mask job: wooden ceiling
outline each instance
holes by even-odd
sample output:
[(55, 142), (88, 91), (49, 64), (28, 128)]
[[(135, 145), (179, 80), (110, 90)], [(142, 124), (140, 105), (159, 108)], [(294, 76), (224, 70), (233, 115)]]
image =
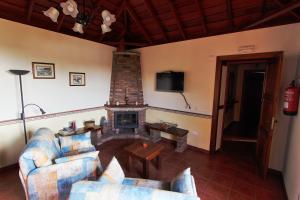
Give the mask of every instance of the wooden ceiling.
[[(89, 23), (84, 29), (84, 34), (78, 34), (72, 31), (75, 20), (71, 16), (66, 16), (62, 13), (59, 3), (66, 0), (0, 0), (0, 17), (6, 19), (54, 31), (118, 47), (121, 49), (128, 49), (173, 42), (216, 35), (233, 32), (292, 23), (296, 23), (300, 21), (300, 0), (191, 0), (75, 0), (79, 6), (79, 10), (83, 12), (83, 5), (86, 4), (86, 12), (90, 17)], [(103, 35), (100, 28), (102, 21), (100, 12), (105, 9), (116, 15), (117, 21), (111, 26), (112, 31)], [(43, 15), (42, 11), (46, 10), (52, 6), (57, 8), (61, 11), (57, 24), (53, 23), (50, 19)]]

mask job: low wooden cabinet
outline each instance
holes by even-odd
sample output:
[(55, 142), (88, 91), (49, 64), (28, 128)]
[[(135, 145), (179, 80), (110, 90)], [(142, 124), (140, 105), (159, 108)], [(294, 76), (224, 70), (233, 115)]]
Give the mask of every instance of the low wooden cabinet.
[(183, 152), (187, 147), (187, 136), (189, 131), (187, 130), (175, 127), (169, 127), (162, 123), (146, 123), (145, 125), (147, 130), (149, 130), (150, 137), (153, 142), (157, 142), (161, 140), (161, 132), (169, 133), (170, 134), (176, 137), (176, 147), (175, 151), (178, 152)]

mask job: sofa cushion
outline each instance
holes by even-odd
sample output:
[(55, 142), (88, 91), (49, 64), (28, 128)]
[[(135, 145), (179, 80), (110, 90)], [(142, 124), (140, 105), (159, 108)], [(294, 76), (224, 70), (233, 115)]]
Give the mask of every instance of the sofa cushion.
[(81, 149), (92, 148), (93, 146), (91, 143), (91, 133), (90, 131), (83, 134), (74, 135), (70, 136), (59, 137), (60, 144), (61, 146), (61, 150), (63, 154), (73, 151), (77, 151)]
[(182, 193), (197, 196), (197, 194), (194, 179), (190, 172), (190, 168), (188, 168), (186, 169), (175, 177), (171, 182), (171, 191), (179, 192)]
[(123, 181), (125, 177), (124, 173), (119, 163), (115, 157), (113, 157), (106, 169), (103, 173), (101, 177), (97, 180), (100, 182), (105, 183), (122, 184)]
[(67, 162), (74, 160), (86, 158), (90, 158), (97, 159), (99, 152), (100, 151), (92, 151), (94, 152), (89, 152), (76, 155), (65, 157), (63, 157), (55, 159), (55, 163), (57, 164)]
[(79, 154), (91, 152), (96, 151), (96, 148), (93, 146), (86, 148), (82, 148), (80, 149), (67, 152), (62, 153), (62, 156), (66, 157), (67, 156), (71, 156)]
[(170, 183), (161, 181), (151, 180), (147, 179), (133, 178), (124, 178), (123, 182), (121, 183), (124, 185), (129, 185), (133, 186), (146, 187), (155, 189), (170, 190)]
[(87, 181), (79, 181), (72, 185), (70, 196), (69, 200), (200, 200), (198, 197), (181, 193), (175, 192), (144, 187), (140, 187), (124, 185), (116, 184), (104, 184), (99, 182)]

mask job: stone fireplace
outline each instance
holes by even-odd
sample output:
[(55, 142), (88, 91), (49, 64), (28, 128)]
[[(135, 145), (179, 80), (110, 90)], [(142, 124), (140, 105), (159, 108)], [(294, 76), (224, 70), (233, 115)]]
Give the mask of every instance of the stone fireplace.
[(113, 134), (143, 134), (145, 130), (144, 128), (145, 120), (145, 112), (147, 105), (144, 105), (143, 93), (142, 86), (141, 69), (140, 60), (140, 54), (136, 52), (126, 52), (113, 52), (113, 61), (111, 78), (109, 102), (105, 106), (107, 111), (108, 121), (108, 125), (107, 129)]
[(139, 123), (138, 118), (138, 112), (132, 111), (116, 111), (114, 114), (114, 124), (115, 128), (122, 129), (134, 129), (138, 128)]

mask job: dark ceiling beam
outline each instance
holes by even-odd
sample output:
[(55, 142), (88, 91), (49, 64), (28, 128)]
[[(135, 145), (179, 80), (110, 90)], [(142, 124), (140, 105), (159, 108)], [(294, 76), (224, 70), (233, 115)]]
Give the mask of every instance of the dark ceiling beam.
[(26, 19), (27, 23), (29, 23), (31, 19), (32, 14), (35, 2), (35, 0), (30, 0), (28, 5), (27, 18)]
[(123, 37), (119, 42), (117, 49), (117, 51), (121, 51), (122, 52), (126, 50), (126, 47), (125, 40)]
[(66, 15), (63, 14), (61, 18), (59, 20), (56, 30), (58, 32), (60, 32), (61, 29), (65, 19)]
[(297, 1), (294, 1), (285, 5), (285, 6), (267, 15), (255, 22), (249, 25), (242, 29), (242, 30), (246, 30), (252, 28), (253, 28), (263, 23), (271, 20), (278, 17), (299, 7), (300, 7), (300, 0), (295, 0)]
[(118, 38), (118, 40), (122, 41), (121, 40), (125, 37), (127, 31), (128, 30), (124, 29), (123, 30), (120, 34)]
[(125, 39), (125, 35), (126, 35), (129, 29), (128, 17), (127, 13), (128, 14), (125, 10), (123, 13), (124, 20), (123, 23), (123, 29), (118, 38), (119, 41), (124, 43)]
[[(291, 10), (292, 11), (287, 12), (294, 16), (297, 20), (300, 20), (300, 15), (295, 12)], [(277, 0), (274, 0), (274, 1), (280, 8), (284, 7), (284, 5), (281, 1)]]
[(205, 17), (203, 8), (201, 2), (203, 1), (201, 0), (195, 0), (196, 6), (200, 15), (201, 19), (201, 23), (204, 31), (204, 35), (207, 35), (208, 33), (208, 29), (206, 19)]
[(151, 15), (155, 22), (159, 27), (161, 33), (163, 34), (164, 40), (168, 42), (168, 38), (166, 33), (161, 22), (161, 20), (160, 20), (155, 12), (154, 8), (150, 0), (144, 0), (144, 4), (145, 3), (147, 9)]
[[(91, 7), (91, 8), (96, 8), (97, 5), (95, 1), (94, 0), (90, 0), (88, 1)], [(92, 9), (92, 10), (93, 10), (94, 9)]]
[(232, 5), (232, 1), (230, 0), (226, 0), (227, 10), (227, 14), (230, 22), (231, 30), (234, 30), (235, 27), (234, 22), (233, 12)]
[(266, 1), (268, 0), (262, 0), (261, 7), (261, 16), (265, 15), (266, 9)]
[(151, 43), (152, 43), (152, 40), (148, 33), (142, 24), (140, 20), (135, 12), (129, 3), (126, 6), (126, 8), (130, 16), (136, 24), (140, 30), (141, 30), (143, 35), (148, 42)]
[[(138, 47), (142, 47), (147, 46), (150, 44), (146, 43), (132, 42), (124, 42), (125, 45), (135, 46)], [(105, 44), (111, 45), (113, 46), (118, 45), (121, 43), (119, 42), (115, 42), (111, 41), (113, 42), (107, 41), (103, 42)]]
[(94, 9), (92, 9), (92, 13), (91, 11), (89, 22), (86, 26), (87, 29), (92, 23), (95, 18), (96, 13), (100, 10), (101, 6), (103, 0), (99, 0), (96, 5), (92, 0), (92, 4), (94, 5)]
[(187, 38), (182, 25), (180, 21), (179, 17), (176, 11), (175, 7), (173, 3), (173, 0), (168, 0), (168, 3), (172, 13), (174, 17), (178, 28), (181, 34), (181, 35), (184, 40), (187, 39)]
[[(123, 0), (117, 12), (116, 13), (116, 18), (117, 22), (118, 20), (121, 15), (125, 10), (126, 4), (126, 0)], [(105, 34), (101, 34), (99, 41), (100, 39), (100, 42), (102, 42), (104, 38), (107, 33)]]

